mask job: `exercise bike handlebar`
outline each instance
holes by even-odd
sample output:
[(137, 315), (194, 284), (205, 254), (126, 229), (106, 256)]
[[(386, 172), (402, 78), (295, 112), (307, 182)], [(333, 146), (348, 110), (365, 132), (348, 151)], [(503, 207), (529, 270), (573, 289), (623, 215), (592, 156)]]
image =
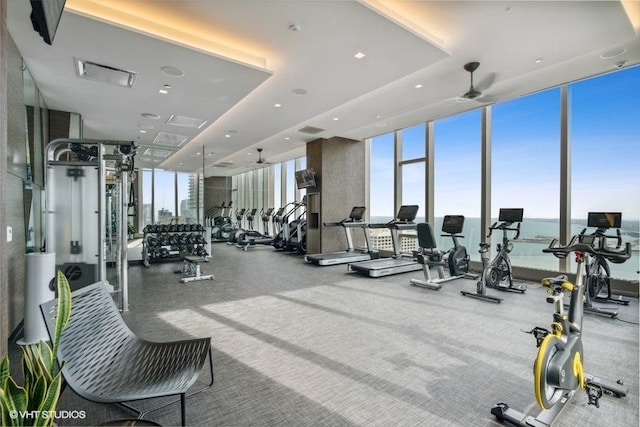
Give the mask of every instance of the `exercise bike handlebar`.
[(520, 232), (520, 227), (521, 223), (517, 223), (517, 227), (509, 227), (514, 223), (508, 222), (500, 222), (502, 223), (494, 222), (489, 228), (489, 233), (487, 236), (487, 238), (491, 237), (493, 229), (494, 230), (514, 231), (516, 232), (515, 237), (514, 235), (513, 240), (517, 240), (519, 238)]
[(573, 252), (578, 252), (589, 253), (597, 256), (601, 256), (611, 261), (620, 263), (625, 261), (631, 257), (631, 242), (626, 242), (624, 251), (614, 250), (608, 249), (604, 247), (596, 248), (593, 245), (593, 239), (584, 239), (584, 237), (590, 237), (592, 236), (575, 235), (566, 246), (559, 246), (559, 239), (553, 239), (547, 248), (543, 249), (543, 252), (550, 253), (559, 258), (564, 258)]

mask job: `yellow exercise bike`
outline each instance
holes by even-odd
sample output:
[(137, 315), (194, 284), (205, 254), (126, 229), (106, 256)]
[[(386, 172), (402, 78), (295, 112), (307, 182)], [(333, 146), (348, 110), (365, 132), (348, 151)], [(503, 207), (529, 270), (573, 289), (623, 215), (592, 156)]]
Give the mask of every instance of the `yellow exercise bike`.
[[(594, 245), (595, 236), (582, 234), (573, 237), (568, 246), (560, 247), (556, 238), (543, 252), (550, 253), (559, 258), (564, 258), (574, 252), (577, 266), (576, 284), (571, 284), (566, 276), (542, 279), (542, 285), (549, 287), (547, 301), (554, 304), (553, 320), (550, 331), (544, 328), (537, 327), (530, 331), (537, 339), (538, 352), (534, 365), (534, 390), (537, 403), (542, 410), (536, 417), (527, 415), (511, 408), (505, 403), (498, 403), (490, 412), (499, 420), (522, 426), (550, 426), (557, 416), (579, 389), (585, 389), (588, 396), (589, 404), (599, 407), (599, 398), (606, 392), (621, 397), (627, 395), (627, 388), (619, 379), (617, 382), (592, 376), (584, 372), (583, 365), (582, 326), (586, 272), (585, 268), (591, 256), (601, 256), (614, 262), (623, 262), (631, 256), (631, 247), (628, 242), (623, 250), (614, 250)], [(565, 292), (570, 292), (569, 312), (565, 312), (563, 301)]]

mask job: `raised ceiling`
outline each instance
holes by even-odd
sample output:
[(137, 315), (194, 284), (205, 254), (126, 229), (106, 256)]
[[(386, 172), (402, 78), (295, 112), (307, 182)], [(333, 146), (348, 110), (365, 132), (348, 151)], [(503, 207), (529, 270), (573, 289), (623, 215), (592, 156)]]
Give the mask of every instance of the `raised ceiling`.
[[(85, 138), (132, 140), (140, 145), (137, 165), (192, 172), (202, 170), (204, 159), (205, 175), (230, 175), (258, 167), (257, 147), (268, 162), (285, 161), (305, 154), (306, 141), (335, 136), (363, 139), (569, 82), (637, 64), (640, 60), (640, 4), (634, 1), (570, 1), (564, 2), (514, 1), (346, 1), (68, 0), (52, 46), (48, 45), (31, 29), (29, 1), (8, 0), (8, 23), (10, 32), (50, 108), (78, 113), (83, 117)], [(78, 59), (136, 74), (132, 88), (117, 87), (78, 76)], [(461, 102), (460, 96), (469, 90), (469, 74), (462, 67), (473, 60), (481, 63), (473, 78), (483, 95), (478, 100)], [(314, 134), (303, 130), (316, 127)]]

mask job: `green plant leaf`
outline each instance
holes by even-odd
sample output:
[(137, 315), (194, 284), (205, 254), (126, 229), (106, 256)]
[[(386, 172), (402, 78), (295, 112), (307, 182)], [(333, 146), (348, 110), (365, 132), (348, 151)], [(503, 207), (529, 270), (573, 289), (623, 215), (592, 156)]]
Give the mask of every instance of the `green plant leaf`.
[(56, 368), (56, 359), (50, 346), (44, 341), (40, 341), (38, 345), (39, 360), (41, 363), (43, 371), (45, 371), (47, 377), (47, 381), (50, 382), (53, 380), (53, 374)]
[(24, 420), (19, 420), (20, 417), (14, 418), (10, 417), (11, 411), (26, 411), (27, 407), (27, 391), (16, 383), (10, 376), (6, 382), (5, 387), (0, 396), (0, 404), (2, 407), (2, 426), (19, 426), (24, 425)]
[(40, 416), (33, 425), (36, 426), (49, 426), (53, 424), (53, 418), (43, 418), (42, 415), (45, 411), (49, 412), (54, 411), (58, 403), (61, 389), (62, 379), (61, 373), (60, 372), (54, 377), (53, 382), (49, 386), (44, 397), (41, 401), (41, 403), (38, 409)]
[(53, 353), (56, 357), (60, 338), (63, 330), (69, 321), (71, 313), (71, 292), (69, 283), (62, 271), (58, 270), (56, 277), (56, 287), (58, 295), (56, 318), (53, 340)]
[(4, 388), (4, 386), (5, 382), (10, 375), (10, 362), (9, 357), (7, 354), (2, 360), (0, 363), (0, 389)]

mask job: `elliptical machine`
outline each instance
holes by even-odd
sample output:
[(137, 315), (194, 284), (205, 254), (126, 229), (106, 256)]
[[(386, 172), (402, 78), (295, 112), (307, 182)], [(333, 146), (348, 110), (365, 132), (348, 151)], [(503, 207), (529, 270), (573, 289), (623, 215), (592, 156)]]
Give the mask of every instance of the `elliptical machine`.
[[(424, 280), (418, 279), (411, 279), (410, 284), (417, 286), (437, 290), (441, 288), (442, 283), (462, 278), (473, 279), (478, 279), (477, 275), (469, 273), (469, 268), (470, 258), (465, 247), (459, 244), (458, 238), (462, 238), (465, 236), (460, 235), (463, 229), (465, 216), (459, 215), (446, 215), (443, 220), (442, 233), (441, 237), (451, 237), (453, 241), (454, 246), (446, 252), (437, 250), (435, 240), (431, 226), (427, 223), (417, 224), (417, 234), (420, 250), (417, 256), (417, 260), (422, 266), (424, 276)], [(438, 279), (431, 279), (430, 267), (436, 267), (438, 274)], [(448, 266), (449, 276), (445, 277), (444, 270), (444, 266)]]
[[(554, 313), (550, 331), (544, 328), (536, 327), (529, 332), (536, 338), (538, 351), (534, 366), (534, 390), (537, 403), (542, 410), (536, 417), (529, 416), (511, 408), (505, 403), (499, 403), (491, 409), (491, 413), (499, 420), (522, 426), (551, 426), (554, 420), (579, 389), (585, 389), (588, 396), (588, 403), (599, 408), (599, 399), (605, 390), (618, 398), (627, 395), (627, 388), (620, 379), (616, 382), (589, 375), (583, 371), (584, 352), (582, 342), (583, 299), (586, 285), (585, 280), (586, 276), (585, 265), (589, 264), (591, 256), (600, 256), (615, 262), (625, 262), (631, 255), (631, 245), (627, 242), (624, 251), (614, 251), (594, 245), (595, 236), (581, 234), (573, 237), (567, 246), (559, 246), (556, 238), (543, 252), (552, 254), (559, 258), (564, 258), (574, 251), (577, 265), (576, 283), (572, 285), (564, 275), (553, 278), (542, 279), (542, 285), (549, 287), (547, 301), (554, 304)], [(565, 313), (563, 300), (565, 291), (570, 292), (569, 312)]]
[[(527, 290), (524, 284), (519, 285), (513, 283), (512, 268), (509, 253), (513, 250), (513, 245), (509, 240), (507, 232), (512, 230), (516, 233), (512, 240), (517, 240), (520, 233), (520, 227), (523, 217), (523, 208), (501, 208), (499, 212), (499, 220), (489, 227), (488, 239), (492, 234), (493, 230), (503, 230), (502, 243), (497, 244), (497, 253), (493, 259), (489, 263), (488, 255), (490, 248), (490, 243), (480, 242), (480, 251), (483, 267), (483, 272), (476, 286), (476, 292), (461, 291), (462, 295), (482, 299), (488, 301), (500, 303), (502, 299), (487, 294), (486, 289), (488, 287), (503, 291), (507, 291), (523, 293)], [(511, 227), (516, 222), (517, 226)], [(506, 286), (503, 282), (507, 282)]]

